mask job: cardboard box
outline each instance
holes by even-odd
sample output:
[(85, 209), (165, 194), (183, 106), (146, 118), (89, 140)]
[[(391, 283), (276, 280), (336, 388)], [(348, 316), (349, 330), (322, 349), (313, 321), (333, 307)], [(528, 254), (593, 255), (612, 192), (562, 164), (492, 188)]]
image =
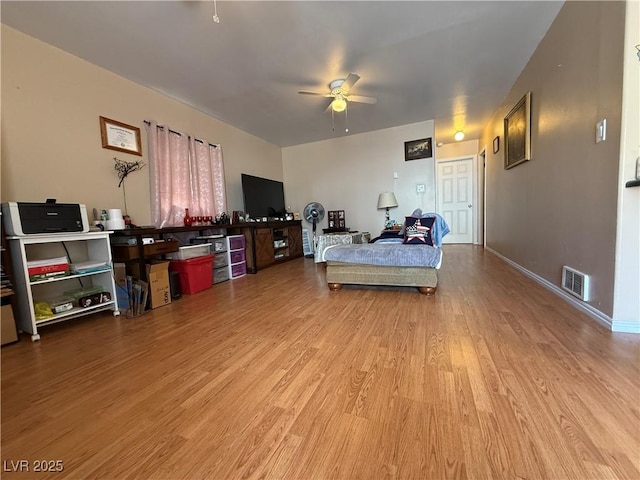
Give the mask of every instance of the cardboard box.
[(158, 260), (147, 264), (146, 267), (147, 277), (149, 286), (150, 304), (152, 309), (171, 303), (171, 298), (168, 269), (170, 261), (162, 261)]
[(0, 322), (1, 326), (0, 331), (0, 344), (4, 345), (8, 343), (14, 342), (18, 340), (18, 336), (12, 309), (11, 305), (7, 304), (0, 307)]

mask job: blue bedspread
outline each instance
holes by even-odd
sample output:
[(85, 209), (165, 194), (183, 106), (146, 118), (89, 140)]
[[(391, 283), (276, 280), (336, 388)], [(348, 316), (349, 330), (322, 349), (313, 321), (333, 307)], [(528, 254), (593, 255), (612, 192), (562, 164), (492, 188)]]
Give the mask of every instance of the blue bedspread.
[(366, 244), (335, 245), (327, 247), (323, 254), (322, 261), (331, 261), (360, 264), (391, 266), (415, 266), (439, 268), (442, 260), (442, 252), (441, 248), (424, 245), (407, 245), (399, 243), (372, 243)]

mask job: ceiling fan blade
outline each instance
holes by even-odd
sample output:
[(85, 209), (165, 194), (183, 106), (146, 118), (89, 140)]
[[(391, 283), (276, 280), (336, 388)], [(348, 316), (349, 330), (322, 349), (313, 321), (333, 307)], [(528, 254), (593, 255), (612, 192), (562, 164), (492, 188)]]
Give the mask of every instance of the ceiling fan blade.
[(344, 93), (347, 93), (360, 78), (360, 76), (354, 73), (349, 73), (349, 74), (340, 87)]
[(364, 96), (356, 95), (350, 95), (347, 97), (348, 101), (360, 103), (375, 104), (377, 103), (377, 98), (373, 97)]
[(328, 104), (325, 110), (323, 111), (328, 112), (332, 110), (332, 106), (333, 100), (330, 100), (328, 103)]
[(334, 96), (330, 93), (323, 93), (308, 91), (298, 91), (299, 94), (309, 95), (313, 95), (327, 97), (331, 97)]

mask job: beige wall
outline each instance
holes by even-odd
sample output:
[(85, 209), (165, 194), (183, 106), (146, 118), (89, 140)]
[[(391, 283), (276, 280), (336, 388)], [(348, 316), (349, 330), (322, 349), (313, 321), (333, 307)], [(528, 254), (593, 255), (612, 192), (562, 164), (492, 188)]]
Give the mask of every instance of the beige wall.
[[(90, 213), (93, 208), (124, 208), (122, 190), (118, 188), (113, 156), (130, 161), (141, 157), (101, 148), (99, 115), (142, 128), (142, 160), (148, 163), (146, 137), (143, 120), (153, 119), (172, 128), (221, 145), (223, 149), (229, 210), (243, 210), (240, 176), (242, 172), (282, 180), (281, 149), (162, 94), (141, 86), (6, 26), (1, 25), (2, 91), (1, 201), (43, 201), (49, 197), (65, 202), (85, 203)], [(143, 171), (132, 173), (126, 180), (128, 212), (137, 224), (150, 223), (149, 170), (147, 166)]]
[[(286, 202), (293, 210), (302, 213), (304, 206), (313, 201), (321, 203), (328, 210), (345, 210), (347, 227), (353, 230), (368, 231), (375, 237), (384, 226), (384, 210), (376, 210), (378, 195), (386, 191), (393, 191), (398, 201), (398, 208), (390, 209), (390, 217), (400, 222), (416, 208), (431, 212), (435, 209), (434, 158), (404, 161), (404, 142), (433, 136), (434, 128), (433, 120), (423, 122), (291, 147), (283, 148), (283, 163)], [(427, 190), (424, 194), (416, 193), (416, 184), (424, 184)], [(321, 227), (327, 228), (327, 217), (321, 223)], [(398, 178), (394, 180), (394, 171)]]
[(436, 156), (438, 160), (445, 158), (454, 158), (477, 155), (478, 151), (478, 140), (468, 140), (459, 142), (442, 144), (444, 145), (436, 148)]
[[(621, 123), (622, 71), (622, 48), (625, 6), (623, 2), (566, 2), (550, 29), (484, 132), (480, 144), (487, 146), (487, 246), (554, 285), (560, 285), (562, 265), (571, 266), (591, 276), (591, 306), (608, 316), (612, 316), (616, 233), (616, 212)], [(532, 92), (532, 160), (508, 170), (503, 169), (503, 146), (495, 156), (490, 146), (494, 137), (499, 134), (503, 145), (503, 117), (527, 90)], [(608, 123), (607, 141), (595, 144), (595, 124), (604, 117)]]

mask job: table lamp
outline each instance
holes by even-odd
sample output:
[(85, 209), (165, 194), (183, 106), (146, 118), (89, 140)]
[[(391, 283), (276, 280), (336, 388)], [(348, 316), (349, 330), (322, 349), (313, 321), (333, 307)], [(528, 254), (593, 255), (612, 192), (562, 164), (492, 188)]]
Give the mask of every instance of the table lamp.
[(397, 207), (398, 205), (396, 198), (393, 192), (384, 192), (379, 195), (377, 207), (378, 209), (382, 209), (382, 208), (386, 209), (385, 218), (385, 228), (388, 228), (390, 224), (389, 212), (389, 208)]

